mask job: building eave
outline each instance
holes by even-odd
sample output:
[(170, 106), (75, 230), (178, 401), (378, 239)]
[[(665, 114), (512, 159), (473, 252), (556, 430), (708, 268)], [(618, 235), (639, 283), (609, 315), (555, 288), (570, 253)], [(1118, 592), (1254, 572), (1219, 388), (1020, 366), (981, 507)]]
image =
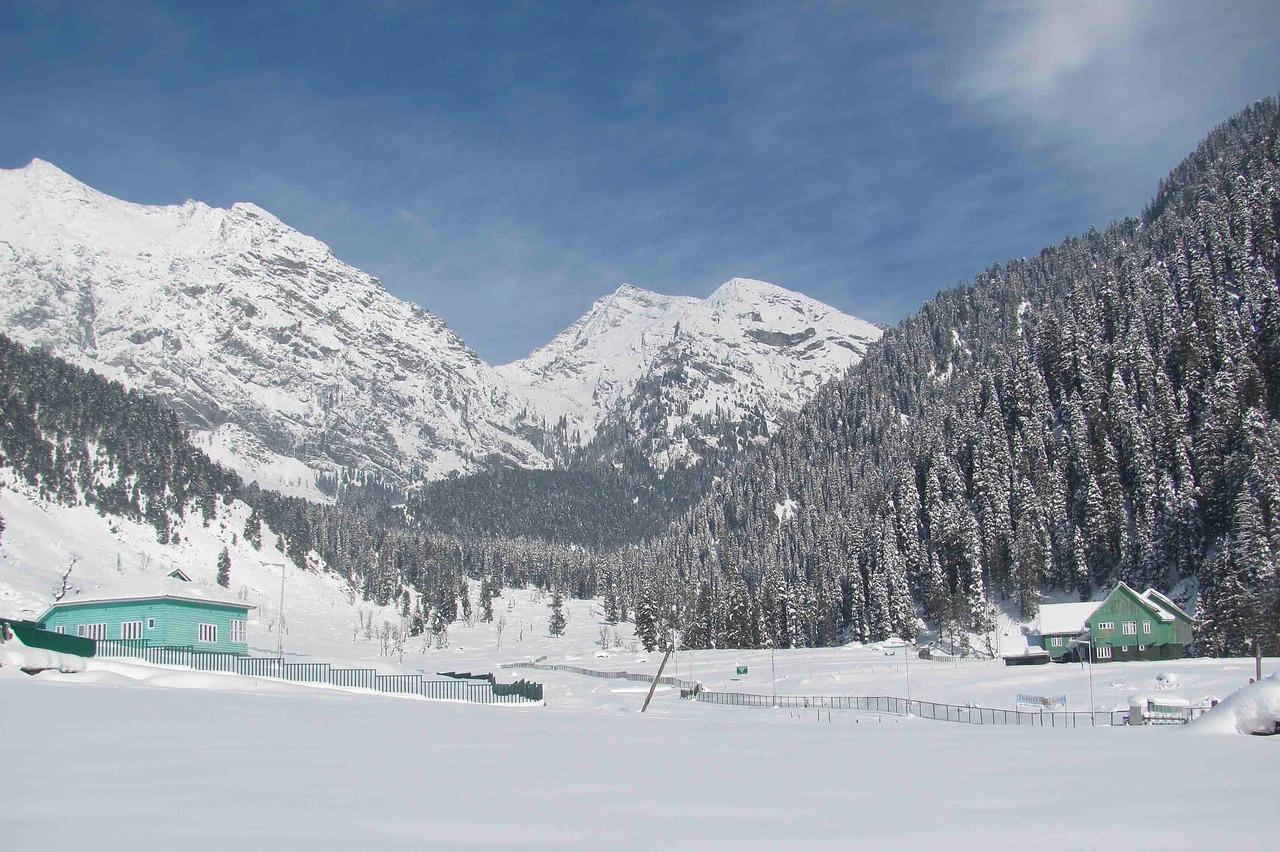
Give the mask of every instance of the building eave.
[(167, 594), (158, 594), (154, 595), (141, 595), (83, 600), (61, 601), (54, 603), (38, 620), (42, 622), (57, 610), (106, 604), (169, 600), (174, 601), (199, 604), (221, 608), (251, 610), (258, 608), (246, 602), (233, 602), (207, 599), (198, 597)]

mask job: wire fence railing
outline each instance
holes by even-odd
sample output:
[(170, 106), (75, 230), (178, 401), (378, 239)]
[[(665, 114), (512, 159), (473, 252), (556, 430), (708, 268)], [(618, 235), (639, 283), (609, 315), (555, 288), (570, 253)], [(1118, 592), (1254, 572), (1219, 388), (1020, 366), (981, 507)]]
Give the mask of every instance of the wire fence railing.
[[(665, 676), (656, 680), (661, 684), (679, 688), (681, 698), (712, 704), (743, 707), (862, 711), (966, 724), (1064, 728), (1121, 726), (1129, 724), (1128, 711), (1028, 711), (950, 704), (888, 696), (822, 696), (768, 695), (726, 691), (722, 692), (705, 690), (700, 683)], [(538, 661), (503, 664), (503, 668), (529, 668), (537, 670), (566, 672), (595, 678), (653, 682), (654, 675), (621, 671), (600, 671), (567, 664), (544, 664)], [(1181, 713), (1166, 713), (1156, 721), (1147, 716), (1147, 724), (1185, 724), (1204, 712), (1208, 708), (1188, 707)]]
[(221, 672), (252, 677), (274, 678), (302, 684), (325, 684), (339, 687), (367, 689), (388, 694), (420, 696), (427, 699), (486, 704), (512, 704), (544, 701), (544, 691), (541, 684), (521, 679), (509, 684), (499, 683), (490, 676), (484, 678), (437, 680), (418, 674), (380, 674), (372, 668), (336, 668), (325, 662), (290, 662), (275, 657), (251, 657), (229, 653), (202, 651), (189, 647), (151, 646), (143, 640), (96, 640), (95, 656), (111, 658), (133, 658), (160, 665), (181, 666), (204, 672)]

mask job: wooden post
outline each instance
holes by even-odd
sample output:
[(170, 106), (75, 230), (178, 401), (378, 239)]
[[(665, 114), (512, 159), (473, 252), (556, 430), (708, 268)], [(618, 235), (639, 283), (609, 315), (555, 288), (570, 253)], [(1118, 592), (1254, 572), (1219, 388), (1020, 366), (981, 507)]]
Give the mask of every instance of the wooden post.
[(658, 681), (662, 676), (664, 669), (674, 650), (674, 645), (671, 645), (665, 654), (657, 674), (651, 683), (651, 686), (641, 710), (642, 715), (646, 711), (653, 696)]
[(1262, 659), (1261, 642), (1260, 637), (1256, 637), (1254, 642), (1255, 646), (1255, 660), (1256, 680), (1260, 682), (1262, 678)]

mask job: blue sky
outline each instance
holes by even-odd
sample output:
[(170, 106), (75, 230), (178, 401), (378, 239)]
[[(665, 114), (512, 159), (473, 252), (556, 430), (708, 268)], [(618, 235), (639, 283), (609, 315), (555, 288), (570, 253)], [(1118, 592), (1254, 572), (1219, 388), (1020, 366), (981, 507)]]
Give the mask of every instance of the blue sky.
[(40, 156), (109, 194), (144, 203), (252, 201), (333, 247), (339, 257), (378, 276), (389, 290), (441, 316), (489, 362), (511, 361), (546, 341), (620, 283), (701, 297), (734, 275), (772, 281), (871, 320), (893, 322), (983, 268), (1141, 211), (1161, 179), (1211, 128), (1254, 100), (1280, 92), (1280, 5), (1271, 0), (1036, 3), (729, 3), (485, 2), (252, 3), (18, 2), (0, 9), (0, 167), (16, 167)]

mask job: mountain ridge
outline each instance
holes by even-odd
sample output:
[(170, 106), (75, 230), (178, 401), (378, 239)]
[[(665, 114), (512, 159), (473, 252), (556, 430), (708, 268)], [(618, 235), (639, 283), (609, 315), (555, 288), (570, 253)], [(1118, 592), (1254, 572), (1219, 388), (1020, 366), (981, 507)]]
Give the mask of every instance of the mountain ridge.
[[(877, 328), (795, 292), (747, 279), (732, 279), (705, 299), (657, 294), (625, 283), (527, 359), (498, 367), (489, 366), (440, 318), (389, 293), (376, 278), (339, 260), (326, 244), (293, 228), (249, 201), (218, 209), (198, 201), (156, 206), (123, 201), (91, 188), (47, 161), (37, 159), (21, 169), (0, 170), (0, 326), (26, 345), (37, 346), (169, 401), (209, 455), (268, 487), (315, 499), (326, 499), (318, 480), (371, 475), (396, 487), (504, 466), (544, 470), (591, 442), (603, 419), (654, 405), (636, 394), (668, 396), (660, 423), (633, 423), (636, 439), (662, 445), (650, 461), (673, 456), (690, 465), (699, 459), (693, 447), (721, 421), (786, 418), (823, 382), (841, 373), (879, 333)], [(690, 439), (690, 413), (701, 421)]]

